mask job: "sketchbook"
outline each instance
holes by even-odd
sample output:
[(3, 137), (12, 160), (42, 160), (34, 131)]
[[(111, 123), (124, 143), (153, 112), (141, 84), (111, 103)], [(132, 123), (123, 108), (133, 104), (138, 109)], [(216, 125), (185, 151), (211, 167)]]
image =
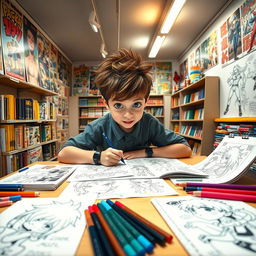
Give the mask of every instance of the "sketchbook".
[(179, 194), (172, 188), (162, 179), (136, 179), (114, 180), (109, 179), (109, 180), (86, 181), (76, 182), (70, 182), (70, 183), (61, 194), (59, 198), (81, 198), (80, 201), (91, 196), (98, 199), (120, 198), (141, 197), (159, 196), (174, 195)]
[(117, 166), (112, 167), (108, 167), (100, 165), (95, 166), (89, 165), (79, 165), (72, 175), (69, 177), (68, 181), (86, 181), (90, 180), (115, 179), (131, 179), (164, 178), (173, 177), (171, 178), (182, 177), (199, 177), (203, 178), (208, 176), (201, 171), (199, 171), (191, 165), (188, 165), (176, 159), (160, 158), (136, 158), (138, 159), (125, 160), (126, 164), (121, 164)]
[(26, 199), (15, 203), (1, 214), (0, 223), (0, 255), (16, 256), (41, 255), (53, 256), (74, 255), (76, 251), (82, 236), (85, 229), (86, 223), (84, 215), (84, 209), (95, 202), (95, 198), (86, 198), (81, 202), (73, 199), (61, 200), (57, 198), (34, 198)]
[(41, 191), (46, 190), (54, 190), (58, 188), (72, 173), (76, 168), (76, 166), (68, 165), (41, 165), (37, 164), (30, 167), (26, 170), (21, 172), (18, 172), (6, 178), (0, 180), (0, 184), (21, 184), (24, 186), (24, 190), (36, 190)]
[[(250, 166), (256, 158), (256, 137), (252, 137), (244, 138), (240, 136), (230, 137), (226, 135), (217, 148), (205, 159), (199, 163), (192, 166), (209, 177), (202, 179), (201, 183), (202, 182), (211, 183), (232, 183), (236, 181), (248, 171)], [(177, 181), (172, 179), (175, 184)]]
[(173, 231), (177, 237), (191, 256), (241, 256), (248, 256), (256, 255), (256, 209), (243, 202), (227, 200), (220, 200), (205, 198), (197, 198), (189, 196), (182, 196), (184, 197), (154, 198), (151, 201), (163, 218)]

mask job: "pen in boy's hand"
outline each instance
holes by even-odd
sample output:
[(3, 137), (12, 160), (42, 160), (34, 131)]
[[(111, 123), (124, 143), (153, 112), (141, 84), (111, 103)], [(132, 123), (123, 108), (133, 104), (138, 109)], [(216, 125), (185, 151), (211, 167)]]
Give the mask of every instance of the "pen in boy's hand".
[[(102, 133), (103, 136), (107, 143), (109, 147), (111, 147), (115, 149), (115, 148), (112, 142), (105, 134), (106, 133)], [(125, 165), (125, 162), (123, 158), (121, 158), (121, 160)]]

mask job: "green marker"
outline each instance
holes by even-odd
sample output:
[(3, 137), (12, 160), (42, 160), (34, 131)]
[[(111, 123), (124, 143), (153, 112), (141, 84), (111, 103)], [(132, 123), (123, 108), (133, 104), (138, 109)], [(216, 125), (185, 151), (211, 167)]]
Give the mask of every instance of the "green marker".
[(128, 256), (137, 256), (136, 252), (135, 251), (128, 242), (126, 238), (123, 235), (118, 229), (112, 220), (109, 216), (109, 214), (105, 208), (104, 206), (99, 203), (97, 205), (99, 208), (102, 214), (106, 220), (109, 226), (114, 234), (118, 240), (123, 249)]
[(116, 226), (125, 237), (137, 253), (137, 255), (141, 256), (145, 255), (146, 252), (144, 248), (143, 247), (130, 232), (124, 225), (125, 224), (116, 217), (116, 213), (108, 203), (104, 201), (99, 202), (104, 206), (110, 217), (115, 224)]

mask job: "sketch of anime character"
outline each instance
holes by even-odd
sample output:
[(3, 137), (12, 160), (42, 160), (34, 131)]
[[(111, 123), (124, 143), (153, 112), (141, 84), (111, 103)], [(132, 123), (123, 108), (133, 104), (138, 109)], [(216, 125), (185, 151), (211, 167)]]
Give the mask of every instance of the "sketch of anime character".
[[(34, 205), (33, 204), (31, 209), (27, 210), (10, 220), (5, 227), (0, 227), (1, 230), (3, 230), (0, 234), (0, 255), (15, 256), (27, 249), (26, 242), (35, 242), (46, 239), (53, 234), (57, 233), (72, 225), (75, 227), (78, 219), (81, 219), (81, 214), (79, 210), (81, 203), (76, 204), (71, 200), (67, 202), (62, 202), (54, 201), (50, 204)], [(61, 212), (65, 212), (65, 214), (60, 214)]]
[(238, 65), (235, 65), (231, 74), (227, 81), (228, 84), (230, 88), (229, 91), (227, 103), (226, 108), (224, 112), (224, 116), (225, 115), (228, 113), (232, 98), (235, 97), (236, 104), (238, 102), (239, 116), (242, 116), (242, 99), (241, 94), (242, 94), (241, 90), (244, 85), (245, 81), (245, 76), (244, 74), (247, 67), (246, 65), (244, 68), (243, 68)]
[(106, 196), (108, 193), (112, 193), (116, 191), (118, 187), (118, 183), (117, 185), (116, 181), (97, 181), (89, 182), (91, 181), (88, 181), (84, 182), (76, 182), (74, 185), (74, 190), (78, 196), (85, 196), (89, 194), (95, 194), (97, 199), (101, 199), (101, 198)]
[(215, 152), (213, 152), (208, 162), (204, 165), (200, 167), (200, 170), (206, 173), (206, 174), (210, 174), (213, 178), (214, 176), (218, 177), (221, 177), (227, 173), (229, 173), (237, 167), (239, 166), (243, 159), (245, 159), (250, 152), (250, 149), (248, 145), (228, 145), (224, 146), (223, 144), (223, 148)]
[(184, 220), (189, 215), (199, 220), (187, 221), (185, 226), (188, 230), (198, 229), (202, 231), (198, 238), (201, 242), (211, 245), (214, 251), (216, 256), (221, 254), (214, 242), (231, 243), (236, 246), (247, 251), (256, 253), (256, 215), (245, 209), (234, 209), (224, 201), (220, 201), (213, 199), (202, 199), (200, 200), (192, 199), (190, 200), (171, 201), (166, 204), (170, 205), (174, 205), (184, 212)]
[(159, 186), (159, 183), (158, 183), (151, 179), (143, 180), (138, 179), (136, 180), (130, 180), (131, 186), (134, 190), (137, 193), (141, 193), (139, 194), (146, 193), (151, 193), (149, 192), (160, 193), (162, 191), (162, 187)]
[(252, 50), (255, 37), (256, 31), (256, 10), (254, 10), (251, 8), (250, 7), (251, 14), (251, 18), (250, 16), (249, 23), (250, 23), (252, 27), (252, 31), (251, 36), (250, 45), (248, 51), (248, 53)]
[(42, 181), (46, 182), (47, 181), (55, 181), (59, 179), (64, 176), (67, 172), (66, 170), (60, 169), (55, 169), (51, 170), (45, 174), (44, 174), (35, 181)]
[(134, 166), (133, 166), (130, 168), (132, 172), (133, 173), (135, 174), (133, 175), (140, 177), (155, 176), (154, 173), (151, 172), (147, 166), (140, 165), (136, 165)]

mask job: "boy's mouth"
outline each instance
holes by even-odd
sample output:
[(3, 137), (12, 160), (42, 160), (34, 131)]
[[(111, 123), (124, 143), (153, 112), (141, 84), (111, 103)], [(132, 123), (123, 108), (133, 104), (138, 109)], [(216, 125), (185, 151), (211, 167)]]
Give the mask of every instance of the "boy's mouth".
[(122, 121), (126, 124), (130, 124), (134, 122), (133, 121)]

